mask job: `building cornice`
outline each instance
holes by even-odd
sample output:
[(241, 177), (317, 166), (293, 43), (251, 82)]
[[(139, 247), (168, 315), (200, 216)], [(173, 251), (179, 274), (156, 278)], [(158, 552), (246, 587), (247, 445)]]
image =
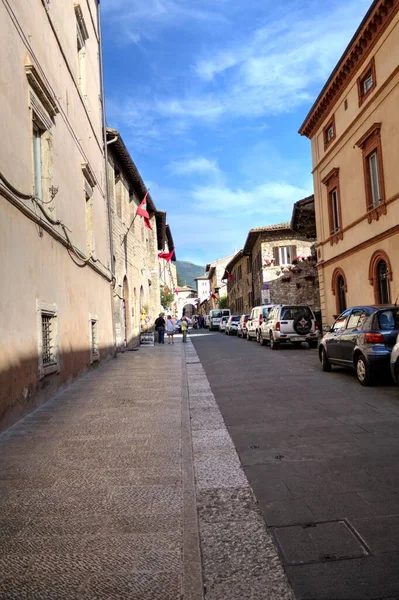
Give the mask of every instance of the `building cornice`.
[(399, 0), (375, 0), (363, 20), (348, 46), (309, 112), (299, 130), (301, 135), (311, 138), (319, 124), (333, 107), (346, 89), (349, 83), (358, 72), (360, 67), (366, 62), (377, 42), (399, 10)]

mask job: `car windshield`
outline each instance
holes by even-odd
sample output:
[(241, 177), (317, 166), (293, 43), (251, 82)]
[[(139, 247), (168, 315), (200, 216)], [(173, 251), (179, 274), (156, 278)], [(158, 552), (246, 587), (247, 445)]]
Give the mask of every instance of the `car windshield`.
[(312, 319), (312, 314), (308, 306), (292, 306), (290, 307), (286, 307), (282, 309), (281, 320), (294, 320), (299, 319), (302, 317)]
[(231, 316), (231, 321), (234, 322), (238, 322), (240, 319), (240, 317), (238, 316), (233, 316), (232, 318)]
[(263, 313), (263, 318), (266, 318), (270, 312), (272, 308), (273, 307), (265, 307), (267, 308), (263, 308), (262, 315)]
[(399, 330), (399, 308), (397, 309), (392, 309), (386, 310), (379, 312), (378, 317), (379, 326), (381, 330)]

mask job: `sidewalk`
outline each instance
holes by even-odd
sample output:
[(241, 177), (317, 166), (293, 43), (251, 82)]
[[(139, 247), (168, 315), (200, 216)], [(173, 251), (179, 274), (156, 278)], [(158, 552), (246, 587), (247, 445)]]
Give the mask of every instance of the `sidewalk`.
[(252, 494), (192, 343), (182, 345), (178, 336), (174, 346), (143, 347), (137, 352), (127, 353), (91, 373), (0, 436), (0, 600), (104, 599), (111, 600), (284, 600), (293, 598), (275, 548)]

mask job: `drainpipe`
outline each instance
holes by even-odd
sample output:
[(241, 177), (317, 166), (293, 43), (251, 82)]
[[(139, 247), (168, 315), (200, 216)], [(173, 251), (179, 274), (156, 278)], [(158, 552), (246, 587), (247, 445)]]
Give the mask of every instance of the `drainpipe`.
[[(113, 338), (113, 355), (116, 356), (116, 333), (114, 309), (113, 287), (115, 284), (114, 262), (113, 258), (114, 254), (112, 224), (112, 217), (110, 197), (110, 190), (108, 172), (108, 158), (106, 134), (105, 96), (104, 85), (104, 80), (102, 50), (101, 14), (100, 0), (97, 0), (97, 25), (99, 40), (99, 60), (100, 82), (100, 88), (102, 111), (102, 118), (103, 140), (105, 167), (105, 185), (107, 200), (107, 202), (109, 238), (110, 260), (112, 280), (112, 283), (110, 287), (111, 301), (111, 315)], [(112, 142), (117, 140), (115, 138)]]

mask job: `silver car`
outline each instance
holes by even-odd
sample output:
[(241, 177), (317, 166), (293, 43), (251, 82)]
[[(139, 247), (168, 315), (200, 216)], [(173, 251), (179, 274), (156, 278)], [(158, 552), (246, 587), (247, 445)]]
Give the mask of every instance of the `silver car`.
[(273, 350), (277, 350), (281, 344), (290, 343), (299, 348), (303, 342), (307, 342), (310, 348), (317, 348), (319, 336), (319, 328), (314, 314), (310, 307), (306, 305), (275, 305), (269, 313), (266, 320), (262, 322), (260, 334), (260, 343), (265, 346), (268, 342)]
[(397, 384), (399, 384), (399, 336), (398, 334), (396, 341), (396, 343), (391, 353), (390, 364), (392, 377)]

